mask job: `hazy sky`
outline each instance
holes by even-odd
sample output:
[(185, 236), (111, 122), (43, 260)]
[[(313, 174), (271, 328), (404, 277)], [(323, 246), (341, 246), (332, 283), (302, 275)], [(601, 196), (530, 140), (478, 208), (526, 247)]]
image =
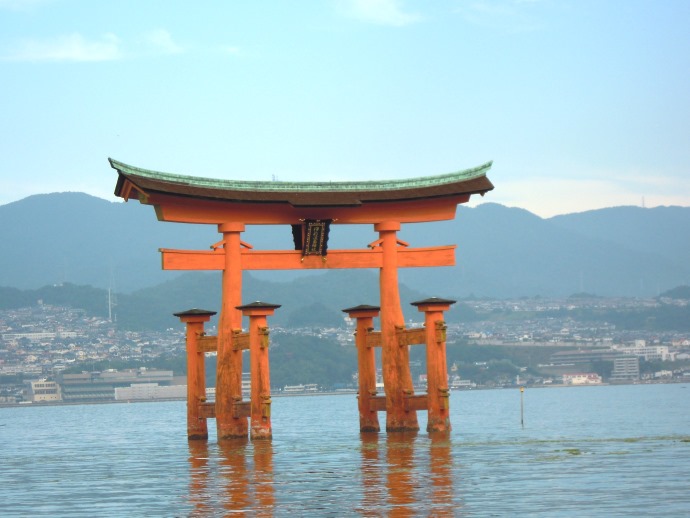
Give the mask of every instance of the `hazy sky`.
[(0, 0), (0, 205), (37, 193), (81, 191), (112, 200), (117, 175), (107, 162), (108, 157), (148, 169), (207, 177), (285, 181), (383, 179), (443, 174), (495, 161), (489, 176), (497, 188), (482, 200), (525, 208), (543, 216), (617, 205), (690, 205), (690, 0), (481, 0), (433, 1), (411, 0), (187, 1)]

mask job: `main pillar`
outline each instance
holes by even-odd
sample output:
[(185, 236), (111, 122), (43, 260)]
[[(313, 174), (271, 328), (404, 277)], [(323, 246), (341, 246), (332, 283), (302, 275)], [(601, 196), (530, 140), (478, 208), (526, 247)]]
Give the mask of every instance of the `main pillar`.
[(355, 338), (358, 360), (358, 401), (360, 424), (360, 432), (380, 432), (377, 410), (371, 408), (371, 401), (376, 395), (376, 375), (375, 352), (373, 347), (368, 347), (366, 338), (369, 330), (373, 328), (373, 318), (379, 315), (379, 307), (364, 305), (343, 309), (352, 318), (356, 318), (356, 327)]
[(250, 436), (251, 440), (260, 439), (271, 439), (272, 435), (271, 418), (270, 374), (268, 349), (269, 343), (268, 336), (267, 317), (273, 314), (274, 310), (282, 306), (258, 301), (250, 304), (236, 307), (244, 315), (249, 317), (249, 340), (251, 384), (250, 421)]
[(375, 223), (374, 229), (379, 233), (379, 240), (382, 251), (382, 266), (380, 270), (380, 288), (382, 351), (382, 370), (387, 401), (386, 406), (386, 432), (403, 431), (417, 431), (419, 427), (415, 410), (405, 410), (404, 397), (413, 395), (413, 387), (409, 364), (409, 351), (407, 347), (399, 345), (396, 333), (398, 328), (404, 328), (404, 319), (400, 303), (398, 280), (397, 246), (398, 248), (397, 232), (400, 228), (400, 223), (396, 221)]
[(446, 432), (452, 430), (449, 415), (449, 393), (446, 354), (446, 329), (443, 314), (456, 301), (438, 298), (430, 298), (410, 303), (417, 307), (420, 312), (424, 312), (425, 317), (427, 380), (428, 419), (427, 432)]
[(207, 420), (200, 414), (200, 405), (205, 402), (206, 394), (204, 351), (199, 351), (198, 338), (204, 335), (204, 324), (217, 312), (197, 309), (193, 309), (173, 314), (186, 324), (187, 377), (187, 431), (189, 440), (208, 440)]
[(241, 305), (242, 284), (241, 243), (240, 235), (246, 227), (243, 223), (229, 222), (218, 225), (218, 230), (223, 234), (224, 266), (222, 277), (222, 300), (218, 334), (216, 398), (216, 419), (218, 440), (246, 437), (248, 429), (247, 419), (234, 413), (233, 404), (242, 400), (241, 380), (242, 372), (242, 349), (233, 346), (233, 330), (242, 328), (242, 312), (236, 308)]

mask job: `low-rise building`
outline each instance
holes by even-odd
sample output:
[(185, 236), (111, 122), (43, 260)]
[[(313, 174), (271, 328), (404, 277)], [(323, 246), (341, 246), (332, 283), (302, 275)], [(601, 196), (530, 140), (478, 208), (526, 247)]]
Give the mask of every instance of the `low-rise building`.
[(84, 372), (77, 374), (59, 374), (58, 381), (61, 385), (63, 400), (67, 402), (115, 400), (115, 389), (121, 387), (128, 387), (133, 384), (154, 383), (163, 386), (171, 386), (173, 379), (173, 371), (140, 368), (120, 371), (113, 369), (101, 372)]
[(572, 373), (568, 374), (563, 374), (563, 383), (566, 385), (594, 385), (601, 384), (602, 380), (601, 376), (595, 373)]
[(120, 401), (145, 400), (168, 399), (182, 399), (187, 397), (187, 385), (179, 385), (161, 386), (157, 383), (136, 383), (126, 387), (116, 387), (114, 390), (114, 399)]
[(629, 355), (634, 355), (644, 359), (646, 361), (668, 361), (673, 359), (668, 346), (655, 345), (651, 346), (647, 344), (645, 340), (635, 340), (632, 346), (620, 346), (616, 347), (617, 350)]
[(54, 402), (62, 400), (60, 387), (57, 382), (45, 379), (41, 379), (28, 382), (28, 392), (29, 400), (35, 403), (46, 402)]

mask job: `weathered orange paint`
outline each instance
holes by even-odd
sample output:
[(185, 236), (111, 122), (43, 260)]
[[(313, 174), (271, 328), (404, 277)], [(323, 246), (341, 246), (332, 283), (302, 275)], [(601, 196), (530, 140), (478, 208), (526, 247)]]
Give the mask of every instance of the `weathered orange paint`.
[(270, 377), (267, 317), (274, 313), (274, 307), (245, 308), (242, 309), (242, 314), (249, 317), (250, 363), (251, 385), (250, 420), (250, 437), (252, 439), (272, 439)]
[(358, 360), (358, 404), (360, 424), (360, 432), (380, 432), (377, 410), (371, 408), (371, 401), (376, 395), (376, 376), (375, 353), (374, 347), (368, 347), (366, 337), (369, 329), (373, 328), (373, 318), (378, 316), (380, 310), (374, 309), (348, 311), (349, 316), (356, 319), (356, 329), (355, 338)]
[(449, 393), (446, 354), (446, 343), (441, 328), (445, 328), (443, 317), (443, 312), (450, 308), (450, 304), (428, 304), (418, 306), (418, 310), (425, 313), (426, 348), (428, 411), (427, 432), (446, 432), (452, 430), (449, 416)]
[(240, 234), (245, 228), (243, 223), (229, 222), (218, 226), (219, 232), (223, 232), (223, 241), (225, 264), (222, 281), (222, 297), (218, 337), (217, 373), (216, 388), (216, 425), (219, 440), (232, 439), (247, 436), (248, 426), (246, 417), (234, 417), (233, 404), (242, 400), (241, 382), (242, 372), (242, 351), (233, 348), (233, 330), (242, 328), (242, 313), (235, 308), (241, 304), (242, 282), (241, 244)]
[(201, 404), (205, 402), (206, 396), (205, 368), (204, 353), (198, 349), (198, 338), (204, 334), (204, 323), (209, 321), (213, 313), (207, 314), (179, 314), (181, 322), (186, 324), (187, 379), (187, 432), (189, 440), (204, 440), (208, 439), (207, 421), (201, 414)]
[[(382, 268), (383, 254), (381, 248), (356, 250), (329, 250), (327, 256), (302, 256), (301, 251), (281, 251), (241, 250), (241, 262), (243, 270), (278, 270), (323, 269)], [(225, 268), (225, 254), (223, 249), (207, 251), (160, 249), (163, 270), (221, 270)], [(455, 244), (446, 246), (413, 248), (398, 248), (398, 268), (450, 266), (455, 265)]]
[(382, 266), (380, 270), (380, 296), (381, 314), (380, 318), (382, 339), (382, 370), (387, 401), (386, 428), (387, 432), (400, 431), (415, 431), (419, 429), (416, 412), (405, 410), (403, 397), (414, 393), (409, 366), (409, 348), (399, 346), (396, 334), (396, 327), (404, 327), (404, 319), (400, 303), (398, 283), (398, 253), (397, 232), (400, 228), (400, 221), (387, 221), (375, 224), (374, 228), (379, 234), (383, 257)]
[(185, 198), (152, 192), (143, 203), (154, 205), (158, 219), (164, 221), (210, 224), (217, 224), (229, 221), (241, 221), (247, 224), (275, 225), (280, 224), (295, 224), (304, 219), (335, 219), (340, 224), (373, 224), (380, 221), (393, 220), (404, 223), (423, 222), (455, 219), (457, 205), (469, 201), (470, 194), (449, 197), (392, 202), (368, 203), (364, 205), (345, 207), (296, 207), (285, 204), (259, 203), (236, 203), (203, 199)]

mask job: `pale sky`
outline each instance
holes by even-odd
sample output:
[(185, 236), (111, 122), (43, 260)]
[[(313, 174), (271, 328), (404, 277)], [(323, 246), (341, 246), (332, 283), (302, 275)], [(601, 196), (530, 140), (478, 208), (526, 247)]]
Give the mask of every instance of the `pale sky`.
[(690, 1), (684, 0), (311, 0), (289, 1), (267, 0), (180, 2), (165, 0), (0, 0), (0, 205), (39, 193), (80, 191), (112, 200), (117, 175), (107, 162), (108, 157), (148, 169), (215, 178), (292, 181), (389, 179), (443, 174), (495, 161), (489, 176), (497, 189), (476, 200), (524, 208), (543, 217), (619, 205), (690, 205)]

